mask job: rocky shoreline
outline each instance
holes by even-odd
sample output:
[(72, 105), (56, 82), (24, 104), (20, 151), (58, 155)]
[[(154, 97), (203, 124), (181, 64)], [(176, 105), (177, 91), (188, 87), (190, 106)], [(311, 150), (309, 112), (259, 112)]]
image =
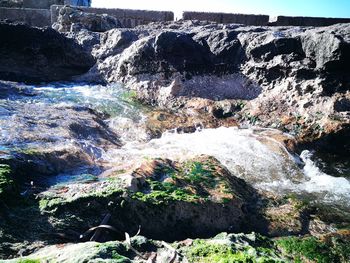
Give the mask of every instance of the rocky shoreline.
[[(348, 262), (350, 258), (350, 212), (338, 203), (317, 202), (318, 195), (284, 194), (260, 187), (267, 180), (284, 181), (279, 176), (283, 171), (291, 184), (299, 185), (309, 180), (304, 178), (307, 159), (300, 152), (313, 149), (316, 157), (321, 159), (322, 169), (338, 176), (339, 182), (349, 183), (350, 73), (350, 24), (339, 24), (323, 28), (301, 27), (257, 27), (232, 24), (226, 25), (200, 21), (185, 21), (153, 23), (132, 29), (116, 28), (113, 20), (110, 31), (106, 19), (103, 30), (93, 30), (97, 17), (77, 13), (72, 22), (67, 15), (76, 12), (67, 6), (55, 26), (61, 33), (49, 28), (39, 29), (17, 24), (0, 23), (0, 100), (16, 101), (15, 109), (2, 102), (1, 106), (12, 114), (16, 127), (9, 132), (17, 146), (9, 149), (0, 144), (0, 258), (16, 262), (187, 262)], [(283, 165), (263, 172), (259, 166), (253, 173), (243, 165), (234, 167), (209, 154), (195, 154), (189, 159), (185, 153), (189, 148), (180, 148), (180, 159), (168, 157), (167, 152), (177, 149), (170, 139), (164, 143), (170, 150), (161, 144), (166, 133), (193, 134), (200, 129), (253, 129), (248, 135), (237, 132), (237, 138), (250, 138), (250, 151), (264, 149)], [(136, 123), (114, 113), (109, 106), (120, 102), (108, 100), (116, 94), (103, 95), (99, 89), (92, 97), (103, 97), (102, 106), (94, 108), (92, 103), (73, 98), (73, 106), (61, 99), (69, 89), (65, 87), (54, 99), (40, 93), (41, 83), (56, 81), (110, 85), (120, 82), (127, 91), (119, 96), (128, 110), (131, 116), (140, 115)], [(78, 171), (82, 168), (87, 169), (83, 182), (55, 185), (47, 179), (65, 172)], [(156, 149), (161, 156), (148, 154), (147, 147)], [(257, 154), (256, 162), (269, 162)], [(139, 133), (145, 134), (141, 140), (134, 135)], [(38, 98), (39, 104), (30, 104)]]

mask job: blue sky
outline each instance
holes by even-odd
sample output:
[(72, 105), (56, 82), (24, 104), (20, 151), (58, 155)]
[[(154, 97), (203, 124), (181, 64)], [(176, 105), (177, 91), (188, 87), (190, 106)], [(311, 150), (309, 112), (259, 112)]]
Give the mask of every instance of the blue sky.
[(167, 10), (174, 11), (177, 17), (180, 15), (182, 11), (200, 11), (227, 12), (240, 13), (261, 14), (265, 14), (273, 16), (279, 15), (300, 16), (342, 17), (350, 18), (350, 0), (171, 0), (92, 0), (92, 5), (96, 7), (106, 7), (125, 8), (136, 9), (159, 10)]

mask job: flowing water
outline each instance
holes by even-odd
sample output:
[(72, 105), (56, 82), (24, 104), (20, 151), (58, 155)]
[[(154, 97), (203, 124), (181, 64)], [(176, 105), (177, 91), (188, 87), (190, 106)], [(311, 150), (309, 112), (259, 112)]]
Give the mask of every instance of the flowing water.
[[(36, 148), (79, 147), (90, 154), (95, 160), (109, 167), (135, 167), (146, 159), (158, 157), (180, 160), (203, 154), (214, 156), (234, 174), (262, 190), (270, 190), (280, 194), (293, 193), (307, 195), (326, 203), (335, 202), (348, 206), (350, 199), (350, 182), (348, 177), (336, 177), (322, 172), (313, 160), (313, 152), (303, 151), (300, 156), (290, 154), (282, 144), (270, 135), (278, 132), (270, 129), (247, 129), (229, 128), (205, 129), (189, 134), (179, 134), (171, 131), (164, 133), (161, 138), (149, 140), (145, 128), (147, 110), (131, 101), (132, 94), (128, 93), (118, 84), (108, 86), (58, 83), (48, 85), (34, 86), (21, 85), (21, 92), (16, 92), (0, 99), (0, 158), (6, 158), (15, 152)], [(99, 180), (98, 173), (87, 173), (85, 169), (77, 169), (70, 173), (60, 174), (49, 177), (50, 185), (71, 183), (77, 181), (89, 182)], [(101, 133), (102, 129), (108, 129), (108, 134)], [(101, 130), (95, 129), (101, 126)]]

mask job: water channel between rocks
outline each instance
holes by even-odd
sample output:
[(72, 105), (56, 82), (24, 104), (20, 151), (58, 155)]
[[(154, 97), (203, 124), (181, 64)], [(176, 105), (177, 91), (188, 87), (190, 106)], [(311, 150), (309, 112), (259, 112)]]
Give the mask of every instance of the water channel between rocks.
[(82, 165), (69, 172), (54, 174), (39, 182), (45, 186), (54, 187), (60, 185), (102, 180), (99, 176), (103, 170), (113, 167), (123, 169), (136, 166), (146, 159), (160, 157), (175, 160), (181, 160), (203, 154), (214, 156), (234, 174), (261, 190), (269, 190), (281, 194), (293, 193), (306, 195), (324, 202), (336, 202), (347, 207), (350, 200), (350, 183), (348, 177), (336, 177), (322, 172), (313, 160), (313, 152), (304, 150), (300, 155), (292, 154), (280, 143), (270, 136), (275, 130), (254, 128), (240, 129), (235, 127), (198, 130), (194, 133), (178, 133), (170, 131), (163, 134), (161, 138), (149, 139), (145, 126), (148, 109), (132, 101), (133, 93), (125, 91), (119, 84), (107, 86), (64, 83), (54, 83), (47, 85), (33, 86), (19, 85), (20, 89), (10, 95), (0, 99), (0, 158), (8, 158), (19, 152), (28, 153), (33, 151), (76, 148), (85, 152), (98, 166)]

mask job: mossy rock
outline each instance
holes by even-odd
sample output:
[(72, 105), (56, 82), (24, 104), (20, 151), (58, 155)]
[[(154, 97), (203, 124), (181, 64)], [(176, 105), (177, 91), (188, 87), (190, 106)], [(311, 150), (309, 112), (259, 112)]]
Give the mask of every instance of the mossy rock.
[(321, 236), (322, 237), (289, 237), (278, 239), (276, 242), (281, 251), (295, 262), (313, 262), (318, 263), (339, 262), (341, 263), (350, 262), (350, 231), (348, 230), (341, 231)]
[(195, 239), (190, 246), (179, 248), (185, 254), (189, 261), (194, 263), (197, 262), (205, 263), (218, 262), (222, 263), (241, 262), (284, 262), (284, 259), (280, 257), (276, 254), (274, 245), (272, 241), (264, 237), (254, 233), (250, 234), (232, 234), (222, 233), (211, 239), (204, 240), (204, 239)]
[(121, 186), (118, 180), (110, 180), (101, 185), (101, 182), (86, 184), (77, 184), (76, 187), (64, 194), (58, 194), (55, 192), (46, 192), (41, 194), (39, 201), (39, 207), (42, 212), (50, 213), (54, 213), (56, 210), (66, 206), (78, 206), (82, 203), (87, 202), (90, 200), (95, 200), (112, 198), (116, 196), (121, 196), (125, 191)]
[(213, 157), (204, 155), (182, 162), (175, 162), (165, 159), (156, 159), (145, 163), (132, 174), (136, 177), (141, 177), (145, 178), (145, 182), (136, 193), (132, 194), (132, 197), (143, 201), (157, 204), (168, 203), (172, 201), (197, 202), (206, 202), (208, 201), (220, 203), (226, 203), (236, 199), (244, 199), (250, 195), (248, 186), (241, 180), (232, 175), (225, 167), (221, 165), (219, 161)]
[[(62, 190), (58, 189), (50, 189), (40, 194), (39, 199), (39, 207), (43, 215), (49, 216), (54, 228), (64, 232), (69, 229), (83, 233), (92, 226), (97, 226), (108, 212), (111, 216), (109, 224), (118, 227), (119, 233), (112, 233), (110, 238), (121, 238), (125, 232), (136, 233), (139, 225), (143, 234), (151, 238), (171, 241), (194, 236), (207, 237), (225, 231), (239, 231), (248, 214), (241, 208), (253, 199), (254, 193), (249, 185), (234, 176), (213, 157), (201, 156), (184, 162), (178, 162), (162, 159), (156, 159), (137, 169), (131, 174), (119, 174), (109, 173), (110, 177), (104, 177), (104, 180), (87, 184), (76, 184), (64, 186)], [(132, 189), (125, 185), (123, 178), (129, 178), (125, 180), (132, 185)]]
[(11, 191), (14, 187), (14, 182), (11, 175), (12, 173), (11, 167), (8, 165), (4, 164), (0, 164), (0, 197), (2, 197), (4, 196)]

